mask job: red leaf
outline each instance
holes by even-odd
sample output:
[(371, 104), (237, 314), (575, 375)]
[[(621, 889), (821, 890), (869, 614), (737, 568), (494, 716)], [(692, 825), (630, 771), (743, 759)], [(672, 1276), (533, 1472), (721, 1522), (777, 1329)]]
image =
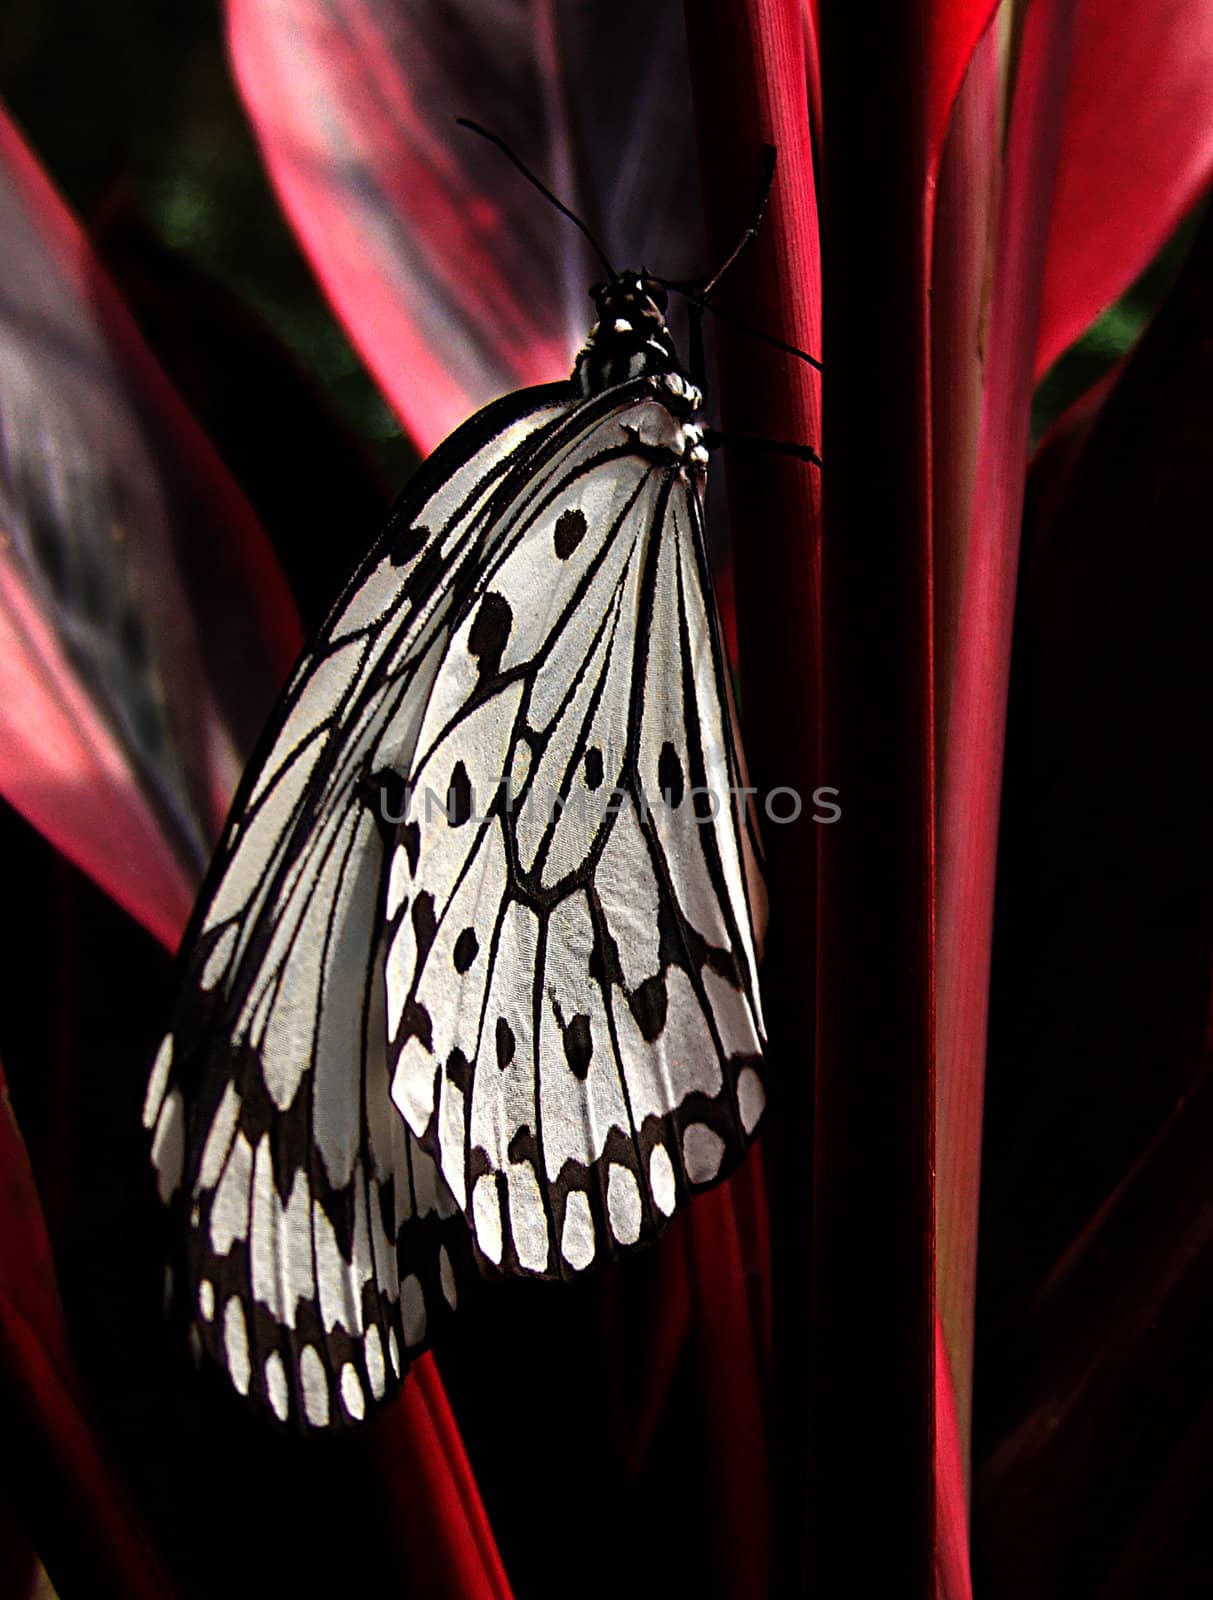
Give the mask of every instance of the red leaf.
[(1054, 192), (1034, 374), (1037, 378), (1145, 268), (1204, 190), (1213, 171), (1213, 9), (1203, 0), (1083, 0), (1077, 10), (1072, 68), (1065, 101), (1065, 126)]
[(1024, 332), (1036, 328), (1076, 0), (1038, 0), (1027, 13), (1016, 77), (997, 229), (988, 325), (983, 342), (983, 396), (968, 527), (952, 523), (939, 547), (940, 591), (954, 627), (944, 627), (938, 664), (939, 694), (948, 711), (941, 753), (937, 878), (938, 1172), (938, 1273), (940, 1308), (956, 1383), (960, 1438), (967, 1442), (969, 1431), (984, 1066), (1004, 731), (1032, 389), (1031, 340)]
[(1213, 719), (1209, 648), (1213, 555), (1206, 531), (1213, 476), (1207, 442), (1213, 422), (1213, 222), (1206, 216), (1180, 280), (1108, 393), (1063, 481), (1034, 505), (1017, 616), (991, 1027), (982, 1231), (982, 1353), (975, 1524), (983, 1595), (1127, 1595), (1206, 1593), (1209, 1581), (1211, 1252), (1208, 1158), (1213, 1112), (1207, 1031), (1213, 934), (1213, 817), (1205, 730)]
[(387, 1426), (371, 1435), (370, 1448), (390, 1499), (398, 1509), (397, 1533), (408, 1568), (426, 1593), (481, 1597), (485, 1600), (509, 1600), (510, 1586), (437, 1369), (429, 1355), (414, 1363)]
[(26, 1527), (60, 1585), (75, 1584), (93, 1593), (135, 1597), (165, 1596), (170, 1590), (120, 1484), (99, 1450), (80, 1392), (60, 1305), (54, 1267), (34, 1181), (0, 1069), (0, 1315), (0, 1384), (7, 1422), (6, 1453), (22, 1467), (8, 1479), (23, 1511)]
[(686, 276), (700, 263), (688, 107), (668, 87), (678, 76), (683, 48), (680, 12), (632, 0), (604, 8), (558, 8), (532, 0), (522, 8), (486, 10), (480, 0), (458, 0), (441, 8), (365, 0), (279, 5), (270, 0), (228, 0), (229, 40), (238, 81), (280, 196), (325, 291), (414, 439), (427, 451), (477, 407), (502, 391), (566, 376), (586, 331), (586, 287), (603, 270), (573, 228), (486, 143), (453, 123), (457, 114), (471, 115), (501, 136), (597, 230), (611, 259), (650, 262), (666, 276)]
[[(714, 2), (687, 6), (702, 167), (714, 253), (722, 259), (752, 212), (762, 143), (778, 149), (774, 191), (758, 237), (725, 286), (723, 303), (750, 323), (809, 352), (820, 350), (821, 306), (817, 214), (808, 118), (806, 36), (801, 8), (794, 3), (740, 5)], [(814, 922), (817, 844), (807, 805), (800, 826), (765, 828), (769, 881), (775, 886), (763, 971), (773, 1103), (764, 1128), (763, 1159), (771, 1196), (773, 1325), (772, 1403), (767, 1417), (774, 1542), (767, 1558), (773, 1584), (793, 1592), (804, 1572), (806, 1523), (817, 1515), (807, 1506), (809, 1190), (813, 1175), (807, 1156), (813, 1101), (811, 1051), (815, 1025)], [(762, 792), (786, 784), (807, 797), (819, 781), (816, 741), (820, 625), (817, 588), (820, 481), (814, 471), (787, 459), (721, 451), (731, 516), (744, 728), (751, 779)], [(811, 368), (723, 323), (716, 330), (723, 423), (737, 433), (819, 444), (822, 384)], [(756, 1479), (761, 1467), (749, 1465), (758, 1442), (734, 1420), (734, 1468)], [(741, 1518), (729, 1567), (736, 1592), (747, 1592), (738, 1564), (753, 1552)], [(745, 1362), (743, 1395), (766, 1391), (756, 1353)]]
[(959, 1433), (950, 1360), (941, 1322), (937, 1318), (935, 1345), (935, 1574), (935, 1600), (972, 1600), (972, 1585), (970, 1572), (966, 1475), (963, 1468), (968, 1456)]
[(161, 939), (170, 940), (188, 912), (192, 890), (246, 749), (296, 639), (289, 601), (249, 510), (153, 362), (79, 231), (10, 124), (0, 116), (0, 228), (9, 268), (2, 329), (9, 353), (0, 375), (5, 448), (0, 468), (0, 787), (8, 799)]
[(952, 109), (979, 41), (998, 9), (998, 0), (929, 0), (919, 24), (925, 44), (922, 54), (925, 68), (923, 115), (925, 120), (927, 172), (929, 179), (933, 181), (945, 141)]

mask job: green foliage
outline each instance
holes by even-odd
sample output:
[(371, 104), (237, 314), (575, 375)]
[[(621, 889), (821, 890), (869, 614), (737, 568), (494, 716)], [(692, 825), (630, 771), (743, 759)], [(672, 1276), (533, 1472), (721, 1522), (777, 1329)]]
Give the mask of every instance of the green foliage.
[(1203, 207), (1183, 221), (1158, 256), (1118, 302), (1107, 308), (1083, 337), (1061, 355), (1045, 375), (1037, 389), (1032, 412), (1032, 439), (1035, 444), (1056, 418), (1129, 353), (1178, 274), (1203, 212)]

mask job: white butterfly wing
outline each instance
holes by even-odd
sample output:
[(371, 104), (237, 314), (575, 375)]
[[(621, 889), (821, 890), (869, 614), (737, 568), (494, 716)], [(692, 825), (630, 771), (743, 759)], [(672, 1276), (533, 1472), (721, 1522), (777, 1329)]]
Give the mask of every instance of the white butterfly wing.
[(386, 988), (394, 1098), (469, 1220), (482, 1262), (507, 1271), (566, 1276), (658, 1232), (688, 1193), (725, 1175), (748, 1145), (763, 1106), (756, 944), (765, 915), (701, 533), (702, 469), (688, 465), (681, 427), (651, 382), (634, 382), (586, 402), (545, 440), (546, 468), (502, 514), (506, 523), (443, 645), (416, 745), (411, 811), (392, 863)]
[(383, 913), (392, 826), (383, 817), (410, 768), (459, 594), (505, 524), (491, 511), (497, 496), (512, 504), (529, 449), (572, 408), (563, 386), (513, 396), (475, 417), (429, 460), (294, 674), (234, 806), (183, 950), (187, 952), (178, 1008), (153, 1070), (145, 1109), (161, 1193), (177, 1210), (185, 1240), (179, 1288), (203, 1346), (225, 1367), (236, 1389), (262, 1402), (276, 1416), (317, 1426), (357, 1420), (388, 1394), (455, 1294), (455, 1259), (467, 1235), (445, 1183), (390, 1101), (385, 1027)]

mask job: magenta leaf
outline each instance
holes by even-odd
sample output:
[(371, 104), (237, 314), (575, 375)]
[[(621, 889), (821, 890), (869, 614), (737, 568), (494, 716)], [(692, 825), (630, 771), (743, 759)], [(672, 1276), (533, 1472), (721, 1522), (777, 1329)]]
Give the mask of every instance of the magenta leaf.
[(288, 660), (296, 635), (289, 599), (247, 507), (153, 362), (76, 226), (8, 122), (0, 118), (0, 228), (10, 269), (0, 314), (6, 352), (0, 371), (3, 449), (0, 455), (0, 729), (0, 789), (10, 801), (166, 943), (183, 922), (238, 769)]
[(1078, 8), (1050, 225), (1034, 370), (1037, 378), (1149, 264), (1202, 193), (1213, 170), (1213, 8), (1199, 0), (1106, 0)]
[[(969, 1427), (986, 1018), (998, 840), (1003, 735), (1032, 391), (1031, 343), (1023, 330), (1036, 328), (1076, 0), (1044, 0), (1028, 11), (1018, 57), (1001, 189), (986, 188), (995, 245), (988, 310), (980, 319), (982, 357), (975, 456), (948, 460), (962, 437), (941, 435), (937, 473), (972, 473), (967, 516), (942, 527), (936, 554), (941, 627), (936, 674), (943, 715), (938, 799), (937, 918), (938, 1269), (940, 1308), (956, 1382), (960, 1438), (967, 1440)], [(985, 252), (971, 250), (970, 271), (985, 276)]]
[(0, 1342), (0, 1394), (3, 1398), (11, 1487), (26, 1531), (63, 1590), (74, 1584), (95, 1593), (152, 1600), (167, 1593), (167, 1582), (130, 1505), (127, 1492), (100, 1450), (69, 1345), (46, 1228), (27, 1155), (13, 1113), (4, 1076), (0, 1069)]
[(1208, 1575), (1209, 1348), (1209, 980), (1213, 933), (1209, 767), (1202, 731), (1213, 715), (1207, 648), (1213, 585), (1206, 512), (1213, 485), (1206, 442), (1213, 419), (1213, 228), (1206, 217), (1176, 287), (1078, 440), (1073, 460), (1031, 503), (1016, 630), (992, 994), (985, 1152), (975, 1490), (979, 1592), (997, 1597), (1201, 1593)]
[[(758, 237), (721, 294), (725, 308), (803, 350), (821, 350), (821, 276), (809, 110), (812, 61), (799, 4), (732, 4), (712, 2), (687, 8), (705, 199), (714, 251), (722, 258), (753, 210), (762, 144), (777, 147), (774, 190)], [(764, 961), (763, 990), (779, 1109), (766, 1123), (762, 1153), (771, 1198), (772, 1405), (765, 1416), (773, 1539), (765, 1565), (774, 1592), (797, 1592), (808, 1557), (804, 1546), (814, 1518), (807, 1483), (809, 1208), (815, 1015), (816, 838), (808, 823), (765, 830), (769, 881), (777, 885)], [(820, 779), (816, 755), (820, 654), (818, 557), (820, 477), (801, 462), (721, 450), (731, 520), (744, 731), (751, 781), (764, 791), (784, 784), (807, 796)], [(721, 420), (737, 433), (818, 445), (821, 438), (821, 381), (809, 366), (723, 322), (717, 330)], [(743, 1365), (739, 1339), (720, 1343), (713, 1393), (727, 1384), (736, 1396), (765, 1393), (763, 1318), (753, 1315), (752, 1352)], [(740, 1514), (726, 1570), (735, 1592), (745, 1592), (744, 1562), (756, 1560), (746, 1528), (753, 1515), (753, 1487), (733, 1495)], [(731, 1464), (739, 1479), (758, 1482), (751, 1458), (759, 1442), (734, 1420)]]

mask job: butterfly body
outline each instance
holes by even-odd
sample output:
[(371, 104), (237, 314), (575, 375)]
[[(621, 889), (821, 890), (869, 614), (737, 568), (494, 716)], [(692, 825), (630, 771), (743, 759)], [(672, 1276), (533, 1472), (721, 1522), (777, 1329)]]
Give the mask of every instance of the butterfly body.
[(197, 1335), (235, 1384), (280, 1419), (320, 1426), (357, 1421), (387, 1394), (454, 1304), (470, 1255), (483, 1271), (568, 1278), (655, 1235), (693, 1190), (724, 1176), (749, 1143), (762, 1107), (757, 951), (764, 916), (757, 848), (710, 589), (701, 520), (707, 455), (696, 419), (700, 393), (680, 369), (653, 280), (627, 272), (595, 291), (599, 319), (567, 383), (513, 394), (475, 415), (429, 458), (295, 671), (241, 786), (183, 947), (180, 999), (153, 1072), (145, 1110), (162, 1197), (174, 1208), (184, 1249), (178, 1274)]

